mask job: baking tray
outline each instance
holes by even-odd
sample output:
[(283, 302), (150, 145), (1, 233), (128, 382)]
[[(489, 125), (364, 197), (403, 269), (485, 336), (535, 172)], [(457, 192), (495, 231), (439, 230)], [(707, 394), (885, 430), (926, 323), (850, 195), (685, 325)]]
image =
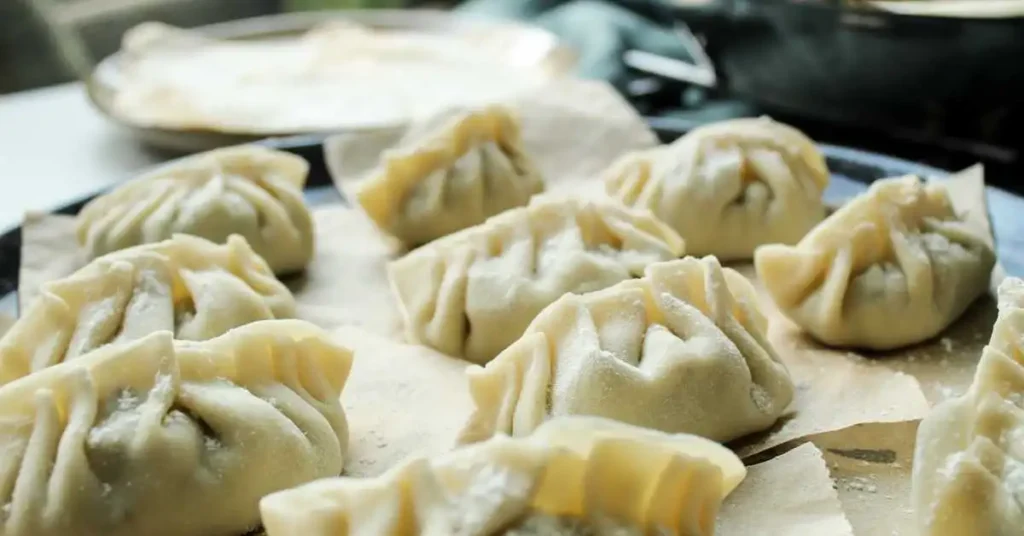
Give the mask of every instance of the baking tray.
[[(869, 183), (880, 178), (911, 174), (926, 177), (941, 178), (949, 175), (947, 171), (909, 161), (851, 148), (823, 144), (819, 144), (831, 172), (831, 181), (825, 193), (826, 202), (837, 204), (864, 191)], [(1024, 198), (994, 187), (988, 187), (989, 212), (993, 225), (1000, 262), (1009, 275), (1024, 276)], [(323, 155), (324, 135), (307, 135), (263, 140), (260, 144), (298, 154), (311, 164), (305, 192), (307, 203), (313, 207), (335, 204), (344, 204), (345, 200), (332, 184)], [(16, 227), (0, 234), (0, 312), (17, 315), (16, 294), (20, 262), (21, 228)], [(664, 143), (671, 141), (685, 133), (686, 128), (667, 120), (650, 123)], [(73, 215), (77, 213), (84, 204), (102, 192), (98, 192), (57, 209), (57, 213)]]
[[(576, 53), (562, 44), (557, 37), (543, 29), (518, 23), (483, 20), (442, 11), (422, 10), (351, 10), (292, 13), (257, 17), (199, 27), (191, 30), (219, 39), (253, 40), (279, 38), (299, 35), (322, 23), (334, 20), (349, 21), (375, 30), (401, 30), (450, 35), (467, 32), (499, 35), (510, 51), (508, 61), (514, 60), (516, 67), (533, 69), (547, 76), (556, 77), (570, 73), (576, 66)], [(310, 133), (286, 132), (252, 135), (221, 132), (214, 129), (172, 129), (143, 126), (117, 115), (113, 108), (113, 99), (119, 87), (122, 54), (118, 52), (100, 61), (85, 82), (90, 100), (101, 113), (120, 125), (126, 127), (144, 144), (175, 152), (198, 152), (223, 146), (249, 142), (272, 135), (283, 136)]]

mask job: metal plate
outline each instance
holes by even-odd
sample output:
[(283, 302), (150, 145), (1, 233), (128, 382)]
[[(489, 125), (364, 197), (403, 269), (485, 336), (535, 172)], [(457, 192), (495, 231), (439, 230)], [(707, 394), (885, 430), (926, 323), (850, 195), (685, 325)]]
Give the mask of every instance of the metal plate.
[[(556, 36), (542, 29), (517, 23), (485, 21), (441, 11), (417, 10), (348, 10), (338, 11), (295, 13), (251, 18), (195, 28), (199, 32), (218, 39), (249, 40), (279, 38), (299, 35), (328, 20), (344, 20), (377, 30), (400, 30), (449, 35), (464, 33), (498, 35), (509, 50), (528, 51), (524, 56), (517, 56), (517, 68), (533, 69), (547, 76), (562, 76), (572, 71), (576, 61), (575, 53), (561, 44)], [(107, 117), (132, 130), (133, 134), (148, 145), (176, 152), (197, 152), (227, 145), (249, 142), (272, 135), (282, 136), (300, 134), (296, 132), (267, 133), (251, 135), (222, 132), (214, 129), (185, 130), (149, 127), (133, 123), (130, 119), (118, 116), (113, 107), (114, 97), (119, 87), (122, 57), (118, 52), (100, 61), (86, 83), (90, 100)]]
[[(881, 178), (910, 174), (939, 179), (948, 176), (948, 172), (908, 161), (849, 148), (826, 145), (820, 145), (832, 174), (829, 186), (825, 193), (825, 201), (831, 204), (838, 204), (866, 190), (868, 183)], [(1024, 277), (1024, 198), (990, 186), (987, 190), (990, 215), (993, 223), (1000, 262), (1009, 274)], [(344, 199), (333, 186), (323, 158), (322, 148), (323, 136), (311, 135), (265, 140), (263, 144), (297, 154), (310, 162), (310, 174), (307, 181), (306, 198), (311, 207), (345, 203)], [(16, 314), (16, 294), (20, 261), (21, 231), (19, 226), (0, 235), (0, 312)], [(93, 195), (59, 209), (62, 214), (76, 214)], [(663, 141), (670, 141), (682, 134), (679, 130), (655, 128)]]

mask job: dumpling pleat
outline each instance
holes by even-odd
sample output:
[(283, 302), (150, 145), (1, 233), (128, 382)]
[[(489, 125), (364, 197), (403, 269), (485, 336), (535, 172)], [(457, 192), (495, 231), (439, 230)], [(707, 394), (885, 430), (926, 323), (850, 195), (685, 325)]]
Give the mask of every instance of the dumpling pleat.
[[(600, 419), (577, 417), (550, 421), (533, 436), (513, 439), (503, 436), (429, 458), (413, 458), (374, 478), (338, 478), (316, 482), (265, 497), (260, 504), (268, 536), (292, 535), (323, 536), (338, 534), (385, 536), (492, 536), (525, 527), (578, 526), (602, 534), (622, 531), (669, 536), (710, 536), (714, 530), (715, 514), (721, 501), (745, 475), (741, 461), (724, 447), (692, 436), (672, 436)], [(728, 489), (724, 484), (726, 477), (732, 483)]]
[(170, 240), (120, 251), (95, 260), (70, 276), (44, 285), (39, 296), (0, 340), (0, 386), (39, 370), (70, 360), (112, 343), (124, 343), (156, 332), (169, 331), (184, 339), (209, 339), (248, 322), (295, 316), (294, 297), (241, 237), (234, 236), (223, 246), (195, 237), (177, 235)]
[(346, 189), (346, 194), (357, 202), (376, 225), (402, 242), (410, 249), (482, 223), (490, 217), (509, 209), (527, 204), (531, 196), (544, 190), (544, 182), (529, 157), (522, 149), (518, 124), (509, 111), (493, 106), (477, 110), (447, 112), (411, 129), (395, 148), (384, 153), (379, 167), (367, 177)]
[(245, 236), (276, 273), (290, 273), (303, 269), (313, 253), (312, 218), (300, 192), (308, 172), (308, 164), (298, 156), (253, 145), (245, 145), (214, 150), (174, 161), (125, 184), (87, 204), (77, 216), (77, 236), (87, 253), (93, 258), (132, 247), (168, 239), (179, 233), (195, 235), (221, 243), (234, 233)]
[(603, 288), (640, 274), (647, 264), (677, 257), (683, 249), (683, 242), (650, 214), (634, 211), (608, 201), (542, 198), (523, 208), (510, 210), (474, 228), (470, 228), (420, 248), (389, 264), (389, 279), (402, 311), (405, 326), (411, 340), (476, 363), (485, 363), (521, 335), (538, 312), (567, 292), (585, 292)]
[[(156, 208), (149, 213), (141, 225), (141, 243), (152, 243), (170, 238), (174, 233), (174, 224), (177, 220), (182, 209), (182, 203), (189, 195), (189, 190), (182, 185), (176, 185), (167, 184), (164, 197)], [(121, 248), (113, 243), (103, 249), (103, 251), (113, 251)]]
[(956, 319), (986, 288), (996, 257), (982, 229), (968, 227), (955, 212), (944, 188), (935, 184), (926, 184), (914, 176), (877, 181), (867, 192), (840, 208), (795, 246), (772, 245), (759, 248), (754, 261), (759, 276), (780, 311), (821, 342), (834, 346), (885, 350), (913, 344), (935, 336)]
[(55, 406), (52, 392), (44, 390), (36, 393), (34, 399), (36, 410), (33, 427), (27, 443), (14, 490), (10, 502), (10, 517), (6, 520), (14, 533), (32, 534), (39, 530), (39, 518), (47, 504), (47, 493), (52, 467), (52, 459), (56, 455), (60, 439), (60, 417)]
[(919, 530), (923, 536), (951, 536), (968, 533), (1008, 535), (1018, 532), (1024, 520), (1024, 509), (1021, 505), (1024, 489), (1024, 446), (1020, 443), (1024, 433), (1024, 365), (1002, 349), (1021, 346), (1019, 336), (1024, 320), (1024, 283), (1010, 277), (999, 288), (999, 313), (989, 345), (983, 351), (972, 384), (965, 395), (940, 403), (922, 422), (918, 431), (912, 479), (912, 496)]
[(751, 259), (757, 246), (776, 243), (795, 244), (825, 216), (822, 195), (830, 179), (825, 159), (812, 141), (796, 129), (764, 118), (725, 121), (698, 128), (668, 145), (629, 153), (610, 166), (603, 176), (606, 193), (631, 207), (649, 209), (672, 228), (688, 243), (688, 254), (699, 256), (713, 255), (724, 261)]
[[(643, 279), (622, 282), (605, 289), (580, 295), (567, 294), (539, 313), (522, 337), (485, 366), (467, 370), (475, 410), (460, 441), (477, 441), (490, 434), (528, 435), (545, 420), (562, 415), (593, 415), (674, 433), (696, 433), (723, 442), (770, 427), (793, 399), (793, 383), (763, 332), (766, 322), (758, 310), (755, 289), (741, 276), (722, 268), (714, 257), (700, 259), (688, 258), (649, 266)], [(530, 419), (508, 421), (510, 404), (530, 408)], [(550, 365), (542, 376), (539, 357), (546, 351)], [(545, 402), (545, 414), (534, 413)]]
[(10, 536), (127, 536), (131, 535), (242, 534), (258, 524), (257, 500), (265, 494), (317, 479), (340, 474), (347, 447), (347, 431), (339, 396), (351, 365), (351, 352), (335, 345), (315, 327), (299, 321), (270, 321), (244, 326), (208, 342), (173, 341), (169, 332), (153, 333), (141, 339), (107, 347), (0, 387), (0, 422), (12, 424), (0, 438), (0, 450), (6, 453), (0, 464), (0, 499), (6, 506), (0, 518), (0, 533)]

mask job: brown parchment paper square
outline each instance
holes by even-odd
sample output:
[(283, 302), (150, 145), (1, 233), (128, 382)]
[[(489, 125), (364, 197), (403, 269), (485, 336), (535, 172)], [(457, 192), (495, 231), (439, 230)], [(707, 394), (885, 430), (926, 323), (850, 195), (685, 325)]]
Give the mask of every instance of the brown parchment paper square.
[(402, 328), (399, 310), (390, 290), (386, 270), (387, 262), (398, 254), (399, 245), (376, 229), (366, 216), (351, 208), (336, 206), (313, 211), (316, 237), (315, 253), (312, 261), (302, 275), (285, 280), (297, 300), (299, 317), (328, 329), (344, 325), (356, 325), (382, 335), (399, 336)]
[(468, 363), (421, 346), (405, 344), (376, 335), (355, 327), (341, 327), (331, 333), (336, 341), (352, 350), (355, 355), (352, 370), (341, 397), (350, 428), (349, 453), (344, 473), (354, 476), (369, 476), (379, 474), (405, 457), (411, 455), (431, 455), (450, 450), (455, 444), (455, 438), (474, 408), (463, 373)]
[(19, 315), (38, 296), (39, 288), (43, 283), (66, 276), (83, 266), (86, 261), (85, 256), (79, 249), (75, 233), (75, 218), (71, 216), (59, 215), (42, 212), (31, 212), (26, 214), (22, 226), (22, 243), (18, 293)]
[(724, 502), (717, 518), (716, 534), (731, 536), (769, 535), (774, 536), (849, 536), (854, 533), (845, 516), (821, 451), (813, 445), (806, 443), (771, 460), (748, 467), (747, 477)]
[(807, 338), (798, 327), (781, 314), (757, 279), (752, 264), (731, 266), (753, 281), (759, 295), (761, 308), (769, 321), (768, 339), (788, 369), (795, 386), (794, 400), (788, 410), (770, 431), (742, 439), (733, 446), (742, 457), (747, 458), (782, 444), (813, 434), (842, 429), (858, 423), (871, 422), (893, 422), (922, 418), (930, 408), (917, 380), (912, 376), (846, 351), (826, 348)]
[(831, 475), (835, 480), (840, 501), (856, 535), (916, 535), (910, 492), (915, 441), (919, 420), (901, 422), (860, 424), (845, 429), (807, 437), (822, 451)]

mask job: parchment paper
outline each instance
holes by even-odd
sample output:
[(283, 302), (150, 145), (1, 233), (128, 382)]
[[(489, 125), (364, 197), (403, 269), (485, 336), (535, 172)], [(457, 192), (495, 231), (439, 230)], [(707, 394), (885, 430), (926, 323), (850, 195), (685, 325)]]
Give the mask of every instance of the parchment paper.
[[(748, 458), (779, 445), (808, 435), (843, 429), (855, 424), (867, 422), (895, 422), (922, 418), (930, 408), (917, 380), (912, 376), (868, 360), (856, 354), (824, 348), (804, 336), (797, 326), (781, 315), (764, 290), (755, 279), (763, 311), (769, 319), (769, 340), (789, 370), (796, 387), (794, 400), (785, 416), (767, 433), (748, 438), (735, 446), (741, 457)], [(753, 276), (753, 266), (738, 267), (743, 275)]]
[(19, 314), (37, 297), (39, 288), (43, 283), (69, 275), (83, 265), (86, 260), (84, 254), (80, 253), (75, 234), (75, 218), (70, 216), (54, 215), (43, 212), (28, 212), (25, 217), (22, 226), (22, 243), (18, 293)]
[[(520, 120), (524, 149), (533, 158), (550, 190), (564, 190), (578, 187), (584, 180), (589, 188), (599, 186), (593, 179), (619, 156), (629, 151), (655, 146), (658, 142), (657, 137), (636, 113), (611, 86), (601, 82), (577, 80), (562, 80), (522, 96), (510, 105)], [(364, 135), (358, 133), (340, 134), (329, 139), (325, 145), (325, 159), (337, 186), (343, 191), (354, 182), (363, 179), (377, 164), (383, 152), (397, 143), (406, 129), (392, 129)]]
[(910, 501), (911, 477), (915, 439), (919, 421), (861, 424), (837, 431), (814, 436), (807, 438), (822, 450), (832, 476), (836, 481), (839, 498), (856, 534), (865, 535), (915, 535), (914, 514)]
[(375, 228), (365, 215), (347, 207), (337, 206), (313, 211), (316, 237), (316, 247), (313, 260), (301, 276), (287, 280), (288, 285), (295, 295), (298, 305), (298, 316), (328, 329), (344, 325), (357, 325), (382, 335), (398, 336), (402, 329), (400, 314), (391, 293), (386, 273), (386, 262), (398, 254), (399, 246)]
[(723, 504), (717, 519), (716, 533), (725, 536), (755, 536), (760, 535), (783, 536), (848, 536), (854, 533), (844, 514), (821, 452), (812, 444), (804, 444), (771, 460), (749, 467), (747, 477)]
[(333, 332), (335, 339), (356, 353), (352, 370), (341, 397), (350, 427), (350, 451), (345, 473), (354, 476), (369, 476), (378, 474), (410, 454), (428, 455), (444, 452), (454, 446), (457, 434), (468, 418), (473, 406), (464, 376), (467, 362), (444, 355), (425, 347), (400, 343), (353, 327), (342, 327)]

